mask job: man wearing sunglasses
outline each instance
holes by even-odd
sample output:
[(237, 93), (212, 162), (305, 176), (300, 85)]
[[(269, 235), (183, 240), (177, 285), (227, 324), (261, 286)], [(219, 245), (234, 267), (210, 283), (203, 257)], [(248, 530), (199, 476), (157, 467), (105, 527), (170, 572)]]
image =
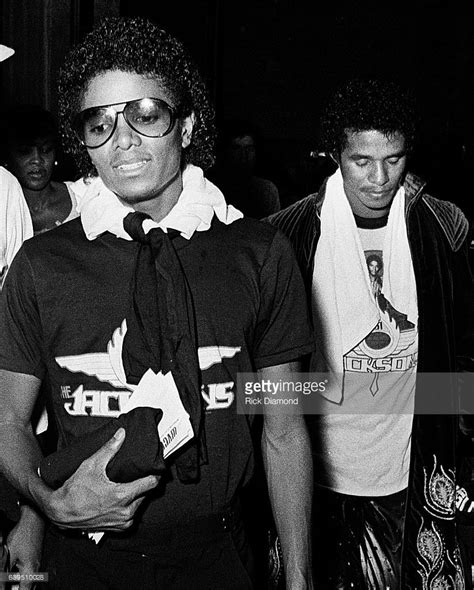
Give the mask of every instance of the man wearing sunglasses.
[[(22, 493), (40, 508), (51, 522), (45, 538), (45, 569), (50, 575), (50, 588), (92, 588), (241, 589), (254, 587), (252, 560), (239, 509), (239, 494), (253, 474), (255, 422), (243, 411), (236, 387), (238, 373), (258, 372), (263, 379), (286, 379), (299, 367), (297, 360), (313, 350), (303, 285), (289, 243), (278, 230), (260, 222), (245, 219), (202, 174), (213, 163), (214, 117), (204, 84), (182, 44), (150, 22), (140, 19), (108, 19), (70, 53), (59, 77), (60, 117), (66, 149), (73, 154), (85, 180), (78, 181), (80, 218), (35, 238), (20, 252), (5, 285), (5, 303), (0, 312), (1, 467)], [(272, 506), (283, 549), (288, 590), (312, 588), (309, 570), (309, 535), (312, 472), (308, 436), (301, 416), (263, 415), (262, 451)], [(47, 379), (51, 391), (50, 402), (59, 433), (59, 451), (44, 460), (30, 432), (31, 411), (41, 383)]]

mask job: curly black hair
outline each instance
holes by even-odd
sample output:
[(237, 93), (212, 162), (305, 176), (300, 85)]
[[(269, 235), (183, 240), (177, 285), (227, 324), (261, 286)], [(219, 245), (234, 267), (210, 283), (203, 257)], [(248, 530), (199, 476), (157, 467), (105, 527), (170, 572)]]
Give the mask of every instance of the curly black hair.
[(7, 107), (0, 112), (0, 129), (2, 133), (2, 140), (18, 143), (20, 142), (29, 143), (34, 142), (34, 140), (47, 138), (55, 141), (58, 134), (56, 122), (51, 112), (36, 104), (16, 104)]
[(56, 149), (59, 137), (56, 122), (51, 112), (36, 104), (15, 104), (6, 107), (0, 111), (0, 161), (5, 162), (9, 160), (12, 148), (21, 144), (30, 145), (34, 144), (38, 140), (50, 140)]
[(371, 254), (367, 256), (366, 261), (367, 266), (368, 266), (372, 263), (370, 262), (376, 261), (379, 265), (379, 272), (383, 267), (383, 261), (381, 256), (377, 254)]
[(180, 116), (184, 118), (193, 112), (196, 116), (191, 143), (183, 152), (183, 164), (190, 163), (199, 166), (205, 170), (213, 165), (215, 144), (215, 116), (206, 85), (198, 69), (183, 43), (146, 18), (111, 17), (106, 19), (69, 52), (59, 73), (58, 83), (59, 101), (59, 127), (64, 150), (72, 156), (81, 174), (88, 176), (96, 176), (97, 172), (90, 159), (86, 149), (81, 143), (72, 126), (73, 119), (80, 110), (81, 101), (90, 81), (99, 74), (113, 70), (131, 72), (158, 80), (180, 108)]
[(413, 95), (406, 89), (392, 80), (378, 79), (373, 78), (367, 79), (358, 78), (351, 80), (337, 89), (327, 104), (320, 120), (319, 130), (320, 150), (338, 157), (346, 146), (348, 133), (375, 130), (390, 138), (398, 132), (404, 136), (407, 153), (413, 149), (415, 141), (417, 125), (417, 117), (415, 101)]

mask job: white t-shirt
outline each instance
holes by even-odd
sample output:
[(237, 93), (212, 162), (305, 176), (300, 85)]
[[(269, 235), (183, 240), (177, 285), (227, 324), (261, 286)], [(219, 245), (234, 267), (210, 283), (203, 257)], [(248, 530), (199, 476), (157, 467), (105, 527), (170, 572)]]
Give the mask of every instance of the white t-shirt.
[[(31, 217), (21, 186), (15, 177), (1, 166), (0, 168), (0, 292), (7, 272), (15, 255), (24, 241), (34, 235)], [(77, 203), (71, 182), (65, 182), (68, 189), (72, 205), (70, 213), (63, 223), (78, 216), (76, 208)], [(48, 423), (47, 412), (43, 410), (35, 430), (38, 435), (47, 429)]]
[(33, 236), (33, 231), (31, 217), (20, 185), (16, 178), (5, 169), (0, 166), (0, 288), (13, 259), (21, 245), (25, 240)]
[[(344, 355), (344, 398), (342, 405), (344, 412), (332, 413), (330, 402), (322, 402), (322, 414), (316, 423), (323, 446), (315, 451), (315, 478), (318, 483), (340, 493), (363, 496), (382, 496), (398, 492), (406, 487), (408, 483), (418, 344), (418, 327), (407, 320), (404, 310), (396, 310), (383, 295), (383, 244), (386, 227), (375, 229), (358, 229), (366, 260), (373, 295), (378, 304), (380, 321), (366, 337), (348, 353)], [(347, 277), (349, 290), (351, 277)]]

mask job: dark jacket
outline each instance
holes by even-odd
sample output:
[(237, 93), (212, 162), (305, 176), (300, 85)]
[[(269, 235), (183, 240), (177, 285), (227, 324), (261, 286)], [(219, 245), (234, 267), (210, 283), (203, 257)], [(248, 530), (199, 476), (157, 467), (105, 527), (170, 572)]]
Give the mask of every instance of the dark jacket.
[[(457, 410), (460, 397), (446, 391), (442, 407), (451, 409), (449, 414), (421, 414), (421, 408), (430, 408), (438, 392), (427, 386), (420, 373), (451, 373), (472, 364), (474, 353), (473, 305), (474, 299), (474, 286), (468, 259), (468, 222), (459, 208), (450, 202), (439, 200), (425, 193), (425, 182), (413, 175), (408, 173), (405, 180), (407, 230), (416, 281), (419, 316), (419, 341), (417, 375), (409, 483), (403, 548), (401, 589), (429, 588), (444, 576), (453, 583), (449, 587), (464, 588), (463, 574), (456, 535), (455, 516), (455, 481), (458, 423)], [(282, 230), (292, 241), (310, 297), (315, 252), (320, 234), (320, 212), (325, 193), (325, 182), (317, 194), (311, 195), (267, 219)]]

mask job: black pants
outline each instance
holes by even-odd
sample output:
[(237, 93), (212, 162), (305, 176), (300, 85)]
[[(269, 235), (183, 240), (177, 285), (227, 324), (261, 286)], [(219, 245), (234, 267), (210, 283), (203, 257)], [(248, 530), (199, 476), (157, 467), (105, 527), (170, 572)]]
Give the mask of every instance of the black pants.
[(98, 545), (78, 533), (63, 532), (53, 526), (48, 530), (45, 541), (43, 570), (49, 573), (49, 588), (56, 590), (126, 590), (133, 589), (156, 590), (249, 590), (253, 588), (253, 566), (241, 520), (226, 514), (193, 521), (183, 526), (164, 531), (157, 529), (141, 534), (139, 541), (133, 537), (108, 534)]
[(313, 520), (313, 569), (316, 588), (336, 590), (394, 590), (400, 587), (400, 567), (406, 495), (406, 491), (383, 497), (370, 497), (350, 496), (316, 488), (314, 497)]

